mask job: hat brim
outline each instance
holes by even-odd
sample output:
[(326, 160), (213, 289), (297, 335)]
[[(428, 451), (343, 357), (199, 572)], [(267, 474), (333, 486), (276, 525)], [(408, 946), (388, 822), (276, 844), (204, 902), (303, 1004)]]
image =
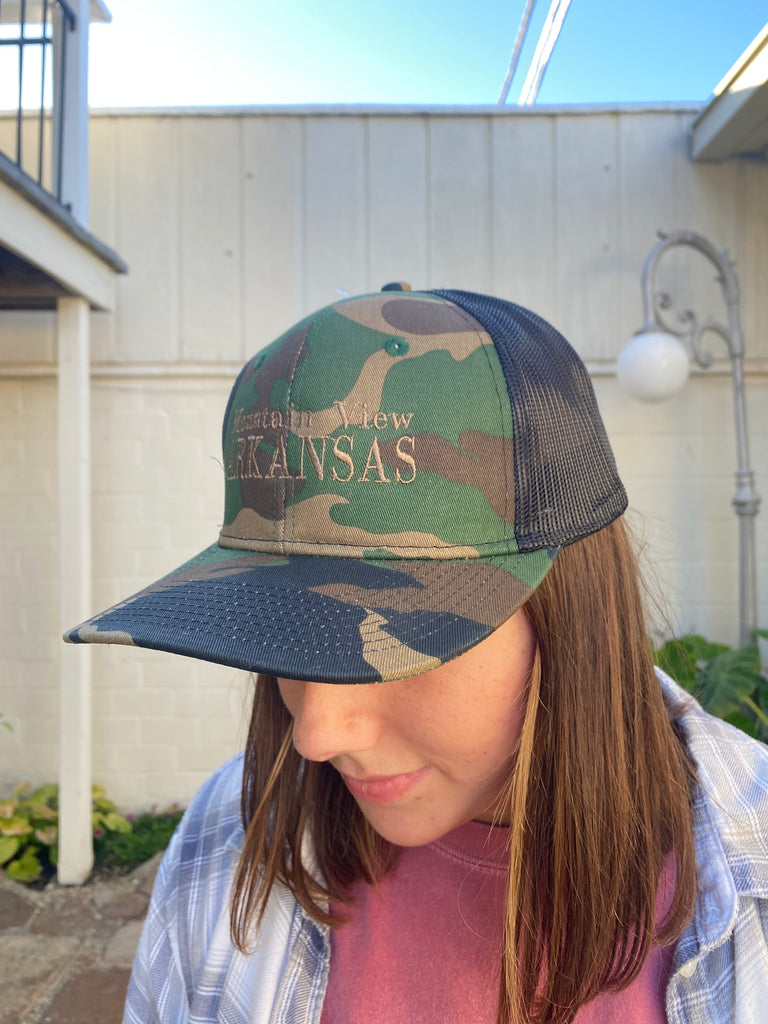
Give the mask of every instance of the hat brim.
[(411, 677), (448, 662), (483, 640), (520, 607), (545, 577), (559, 549), (499, 555), (485, 558), (408, 560), (297, 555), (288, 556), (228, 549), (215, 544), (179, 568), (138, 593), (64, 634), (70, 643), (112, 643), (161, 650), (279, 677), (333, 683), (367, 683)]

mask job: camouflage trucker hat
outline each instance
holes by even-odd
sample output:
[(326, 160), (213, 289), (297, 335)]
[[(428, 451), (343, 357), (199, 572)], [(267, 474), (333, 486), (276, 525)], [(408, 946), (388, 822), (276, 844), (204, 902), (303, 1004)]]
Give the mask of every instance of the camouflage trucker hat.
[(479, 643), (524, 603), (546, 574), (561, 547), (598, 530), (623, 513), (627, 502), (584, 365), (566, 340), (542, 318), (510, 302), (462, 291), (411, 291), (397, 284), (375, 294), (346, 298), (309, 316), (252, 358), (235, 381), (223, 422), (225, 506), (219, 541), (160, 581), (66, 634), (70, 642), (122, 643), (163, 650), (283, 677), (333, 683), (361, 683), (404, 678), (432, 669)]

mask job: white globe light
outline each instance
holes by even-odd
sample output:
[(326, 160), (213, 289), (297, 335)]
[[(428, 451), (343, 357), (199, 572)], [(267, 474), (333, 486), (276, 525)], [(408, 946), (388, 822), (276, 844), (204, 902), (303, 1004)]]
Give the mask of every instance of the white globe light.
[(674, 335), (662, 330), (647, 330), (636, 333), (621, 352), (617, 362), (617, 375), (620, 386), (635, 399), (651, 403), (662, 401), (670, 397), (683, 387), (689, 375), (689, 359), (687, 351), (682, 342)]

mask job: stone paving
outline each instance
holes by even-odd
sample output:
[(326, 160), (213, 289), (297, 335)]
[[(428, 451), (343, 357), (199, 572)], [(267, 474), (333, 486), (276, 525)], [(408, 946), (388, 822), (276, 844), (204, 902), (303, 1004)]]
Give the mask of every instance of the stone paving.
[(40, 892), (11, 881), (0, 871), (0, 1024), (119, 1024), (131, 966), (161, 853), (128, 875), (109, 881), (94, 880), (79, 888), (58, 886), (54, 881)]

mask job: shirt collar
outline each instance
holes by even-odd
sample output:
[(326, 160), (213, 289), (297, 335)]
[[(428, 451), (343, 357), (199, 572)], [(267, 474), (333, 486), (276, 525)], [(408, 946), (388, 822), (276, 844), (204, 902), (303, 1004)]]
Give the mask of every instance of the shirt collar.
[(697, 869), (697, 895), (692, 927), (700, 953), (719, 945), (733, 929), (739, 906), (739, 895), (768, 897), (768, 841), (764, 824), (768, 817), (768, 748), (718, 719), (709, 715), (681, 688), (657, 668), (657, 673), (668, 705), (678, 718), (695, 765), (696, 779), (692, 801), (693, 822)]

